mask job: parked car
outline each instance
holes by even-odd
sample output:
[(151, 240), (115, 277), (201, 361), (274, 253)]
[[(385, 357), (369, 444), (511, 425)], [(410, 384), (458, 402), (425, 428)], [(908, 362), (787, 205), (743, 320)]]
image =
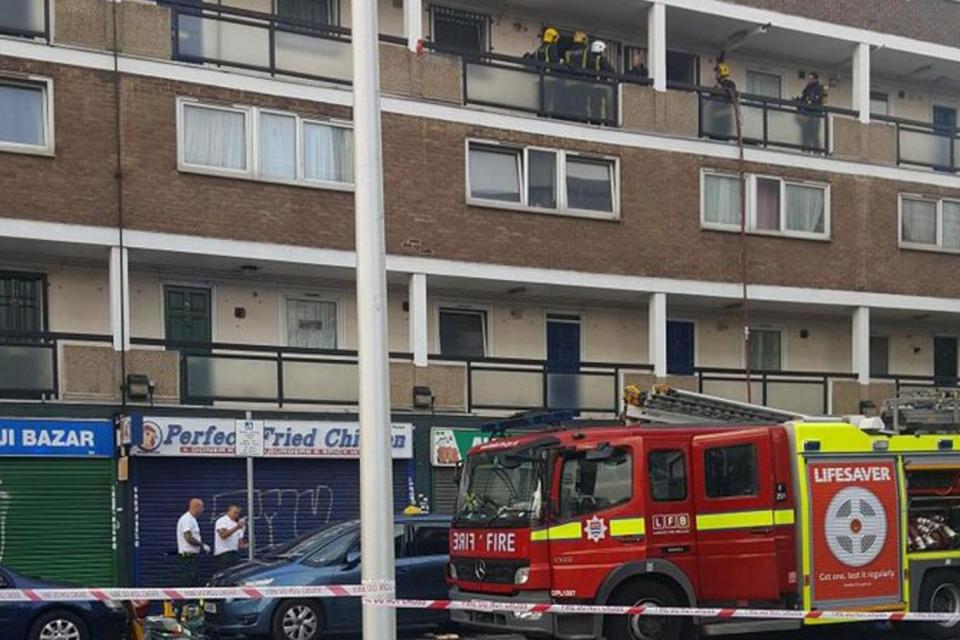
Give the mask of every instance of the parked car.
[[(214, 576), (211, 586), (305, 586), (361, 583), (360, 522), (354, 520), (334, 524), (302, 537), (294, 544), (259, 560), (244, 563)], [(214, 638), (237, 635), (252, 636), (264, 635), (276, 640), (315, 640), (324, 632), (355, 632), (361, 629), (361, 600), (355, 597), (311, 599), (276, 599), (213, 601), (205, 603), (206, 632)], [(449, 517), (425, 515), (421, 516), (397, 516), (394, 527), (396, 562), (396, 585), (398, 597), (418, 599), (444, 599), (448, 596), (445, 576), (448, 554)], [(443, 624), (449, 616), (443, 611), (420, 609), (397, 611), (398, 626), (404, 630)]]
[[(109, 601), (80, 601), (62, 602), (26, 601), (22, 602), (7, 602), (0, 604), (0, 638), (14, 640), (119, 640), (126, 637), (128, 622), (127, 610), (123, 602)], [(0, 567), (0, 589), (25, 589), (70, 588), (67, 585), (26, 577), (4, 567)]]

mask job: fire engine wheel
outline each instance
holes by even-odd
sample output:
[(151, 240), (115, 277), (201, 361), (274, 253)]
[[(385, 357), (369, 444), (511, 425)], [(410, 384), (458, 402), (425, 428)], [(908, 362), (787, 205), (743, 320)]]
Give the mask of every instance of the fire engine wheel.
[[(604, 622), (604, 635), (607, 640), (682, 640), (687, 637), (688, 622), (685, 618), (632, 615), (608, 615)], [(683, 606), (672, 589), (660, 583), (648, 581), (634, 581), (619, 587), (607, 604), (619, 606), (654, 605), (664, 607)]]
[(954, 572), (944, 571), (939, 571), (926, 577), (921, 587), (919, 602), (920, 610), (929, 612), (953, 614), (958, 616), (957, 620), (939, 623), (924, 623), (924, 636), (939, 639), (960, 639), (960, 579)]

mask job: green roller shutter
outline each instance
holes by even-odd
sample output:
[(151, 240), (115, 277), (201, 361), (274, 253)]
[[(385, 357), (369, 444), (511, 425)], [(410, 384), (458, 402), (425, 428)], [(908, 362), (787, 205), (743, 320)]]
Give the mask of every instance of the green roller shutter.
[(116, 583), (116, 542), (114, 526), (114, 461), (109, 459), (0, 458), (0, 564), (29, 576), (87, 586), (110, 586)]

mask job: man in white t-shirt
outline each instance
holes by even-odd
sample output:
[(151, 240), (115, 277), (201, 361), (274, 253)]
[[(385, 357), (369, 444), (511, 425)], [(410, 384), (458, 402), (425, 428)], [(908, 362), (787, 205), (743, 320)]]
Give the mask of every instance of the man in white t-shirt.
[(223, 571), (238, 563), (240, 559), (240, 550), (244, 545), (245, 519), (241, 517), (241, 508), (237, 505), (231, 504), (224, 515), (215, 522), (215, 534), (214, 554), (218, 571)]
[(202, 500), (195, 498), (190, 500), (188, 510), (179, 519), (177, 525), (178, 575), (178, 587), (198, 587), (198, 557), (201, 552), (209, 553), (210, 547), (202, 542), (198, 520), (204, 509), (204, 504)]

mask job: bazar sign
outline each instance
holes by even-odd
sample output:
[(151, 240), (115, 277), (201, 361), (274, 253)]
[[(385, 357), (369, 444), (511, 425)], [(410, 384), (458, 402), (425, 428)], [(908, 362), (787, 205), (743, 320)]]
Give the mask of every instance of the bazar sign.
[(488, 433), (476, 430), (466, 430), (443, 428), (432, 428), (431, 433), (431, 465), (439, 467), (451, 467), (455, 466), (464, 460), (469, 450), (476, 445), (486, 443), (490, 437)]
[[(143, 432), (141, 442), (133, 447), (132, 455), (149, 456), (237, 457), (236, 422), (230, 419), (147, 417), (143, 421)], [(359, 454), (359, 424), (355, 422), (266, 420), (263, 424), (263, 457), (357, 458)], [(391, 439), (393, 458), (408, 459), (413, 458), (412, 424), (393, 424)]]
[(113, 453), (113, 424), (109, 421), (84, 421), (29, 419), (0, 419), (0, 456), (48, 456), (71, 457), (110, 457)]

